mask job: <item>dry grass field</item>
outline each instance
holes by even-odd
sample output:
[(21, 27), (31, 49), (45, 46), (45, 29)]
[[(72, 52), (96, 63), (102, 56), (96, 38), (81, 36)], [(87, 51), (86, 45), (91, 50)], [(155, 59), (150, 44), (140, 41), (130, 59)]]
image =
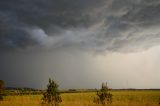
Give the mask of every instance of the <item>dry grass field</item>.
[[(108, 104), (105, 106), (160, 106), (159, 104), (160, 100), (160, 91), (125, 91), (121, 90), (123, 91), (112, 91), (110, 92), (114, 95), (113, 96), (112, 104)], [(96, 93), (90, 92), (86, 93), (65, 93), (61, 94), (63, 102), (59, 105), (62, 106), (99, 106), (94, 103), (93, 104), (93, 99), (96, 95), (94, 94)], [(39, 106), (41, 105), (41, 101), (42, 95), (23, 95), (21, 96), (5, 96), (3, 101), (0, 102), (0, 106)]]

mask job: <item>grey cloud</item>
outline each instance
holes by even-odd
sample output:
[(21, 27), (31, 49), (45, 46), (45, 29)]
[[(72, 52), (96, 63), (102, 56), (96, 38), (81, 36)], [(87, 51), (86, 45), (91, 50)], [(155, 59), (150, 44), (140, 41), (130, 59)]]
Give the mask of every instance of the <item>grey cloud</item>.
[[(30, 1), (24, 0), (18, 0), (14, 1), (6, 0), (2, 0), (0, 3), (0, 33), (1, 49), (6, 49), (8, 50), (18, 48), (28, 48), (41, 47), (49, 49), (59, 48), (63, 48), (68, 47), (68, 48), (88, 50), (97, 51), (136, 51), (136, 44), (139, 44), (138, 48), (141, 50), (151, 47), (157, 44), (159, 44), (157, 38), (159, 39), (159, 31), (153, 29), (159, 27), (160, 18), (160, 2), (156, 0), (133, 0), (135, 1), (129, 0), (75, 0), (60, 0), (34, 0)], [(144, 33), (142, 31), (147, 32), (145, 31), (150, 30), (150, 32)]]
[[(0, 0), (0, 69), (1, 71), (0, 78), (4, 80), (8, 86), (23, 86), (39, 88), (44, 88), (47, 83), (49, 77), (54, 78), (59, 81), (60, 88), (96, 88), (101, 82), (110, 81), (113, 88), (127, 88), (133, 87), (144, 88), (158, 87), (159, 80), (159, 58), (160, 48), (158, 47), (160, 44), (160, 33), (159, 29), (160, 25), (160, 2), (157, 0)], [(130, 86), (126, 85), (126, 82), (132, 85)], [(134, 52), (136, 51), (144, 51), (142, 52)], [(123, 74), (124, 78), (120, 78)], [(134, 81), (136, 77), (137, 81)], [(99, 53), (95, 55), (94, 53)]]
[[(93, 21), (88, 14), (83, 12), (89, 9), (91, 10), (97, 6), (99, 6), (98, 7), (102, 5), (104, 1), (102, 0), (100, 2), (96, 0), (85, 0), (80, 1), (80, 0), (75, 1), (71, 0), (70, 1), (60, 0), (62, 1), (56, 0), (46, 0), (48, 1), (38, 0), (29, 1), (23, 0), (18, 0), (14, 1), (6, 0), (4, 1), (0, 1), (0, 16), (1, 20), (0, 24), (1, 28), (1, 42), (2, 47), (7, 48), (9, 48), (13, 46), (22, 48), (25, 46), (34, 46), (37, 44), (36, 39), (33, 39), (32, 34), (25, 29), (30, 29), (36, 27), (42, 30), (49, 36), (53, 36), (57, 30), (56, 26), (57, 27), (65, 28), (72, 27), (82, 26), (85, 27), (89, 26), (94, 21), (95, 21), (93, 17)], [(32, 42), (34, 43), (30, 45), (31, 41)], [(20, 44), (23, 42), (25, 44)], [(24, 40), (22, 39), (26, 39), (26, 41)]]

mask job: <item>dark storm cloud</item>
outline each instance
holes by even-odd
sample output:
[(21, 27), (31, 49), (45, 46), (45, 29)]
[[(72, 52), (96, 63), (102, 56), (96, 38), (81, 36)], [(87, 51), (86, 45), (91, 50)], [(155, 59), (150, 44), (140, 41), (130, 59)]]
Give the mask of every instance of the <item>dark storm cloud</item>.
[[(0, 0), (0, 75), (0, 79), (5, 80), (7, 86), (23, 86), (39, 88), (43, 88), (47, 83), (49, 77), (54, 78), (59, 81), (62, 88), (94, 88), (104, 81), (111, 81), (111, 87), (119, 88), (130, 87), (147, 87), (149, 88), (158, 86), (160, 81), (159, 76), (159, 58), (160, 48), (155, 46), (159, 46), (160, 42), (160, 1), (158, 0)], [(126, 81), (128, 85), (128, 80), (132, 86), (124, 85)], [(144, 51), (142, 52), (134, 52), (136, 51)], [(92, 55), (95, 53), (99, 53), (96, 55)], [(127, 54), (124, 52), (131, 52)], [(152, 47), (152, 49), (147, 49)]]
[[(160, 31), (158, 29), (160, 21), (160, 2), (157, 0), (122, 0), (124, 1), (118, 0), (29, 0), (17, 0), (13, 1), (9, 0), (0, 0), (0, 46), (1, 50), (22, 49), (27, 48), (38, 47), (42, 47), (51, 49), (56, 48), (62, 48), (66, 47), (97, 51), (131, 51), (140, 50), (151, 47), (158, 44), (160, 36), (159, 35)], [(137, 44), (139, 45), (137, 48)]]

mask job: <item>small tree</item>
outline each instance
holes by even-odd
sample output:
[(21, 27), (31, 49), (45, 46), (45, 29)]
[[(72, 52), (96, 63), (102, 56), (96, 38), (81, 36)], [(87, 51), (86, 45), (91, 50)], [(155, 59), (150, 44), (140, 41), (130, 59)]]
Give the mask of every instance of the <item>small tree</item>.
[(43, 100), (42, 104), (48, 104), (54, 106), (52, 105), (57, 106), (61, 101), (62, 103), (62, 100), (58, 89), (58, 85), (53, 79), (52, 81), (49, 77), (49, 85), (48, 83), (46, 92), (44, 92), (42, 100)]
[(108, 103), (112, 103), (112, 95), (109, 91), (109, 89), (107, 85), (107, 83), (102, 83), (102, 86), (100, 90), (97, 90), (97, 95), (96, 93), (97, 97), (96, 99), (95, 97), (93, 102), (95, 103), (104, 105)]
[(5, 86), (5, 84), (3, 80), (0, 80), (0, 101), (3, 100), (3, 93)]

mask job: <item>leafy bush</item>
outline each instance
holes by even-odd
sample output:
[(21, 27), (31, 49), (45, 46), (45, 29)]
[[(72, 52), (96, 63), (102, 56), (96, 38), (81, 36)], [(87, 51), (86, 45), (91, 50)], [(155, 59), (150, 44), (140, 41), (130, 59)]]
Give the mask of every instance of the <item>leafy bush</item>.
[(50, 79), (49, 80), (49, 85), (48, 83), (46, 92), (44, 92), (42, 100), (43, 101), (42, 104), (46, 104), (50, 105), (54, 106), (52, 105), (57, 106), (61, 101), (62, 103), (62, 101), (58, 88), (58, 84), (54, 81)]
[(100, 90), (97, 90), (97, 95), (96, 93), (97, 97), (95, 98), (94, 98), (93, 102), (95, 103), (104, 105), (108, 103), (112, 103), (112, 95), (109, 91), (109, 89), (107, 85), (107, 83), (102, 83), (102, 86)]
[(5, 88), (5, 84), (3, 80), (0, 80), (0, 101), (4, 100), (3, 99), (3, 92)]

